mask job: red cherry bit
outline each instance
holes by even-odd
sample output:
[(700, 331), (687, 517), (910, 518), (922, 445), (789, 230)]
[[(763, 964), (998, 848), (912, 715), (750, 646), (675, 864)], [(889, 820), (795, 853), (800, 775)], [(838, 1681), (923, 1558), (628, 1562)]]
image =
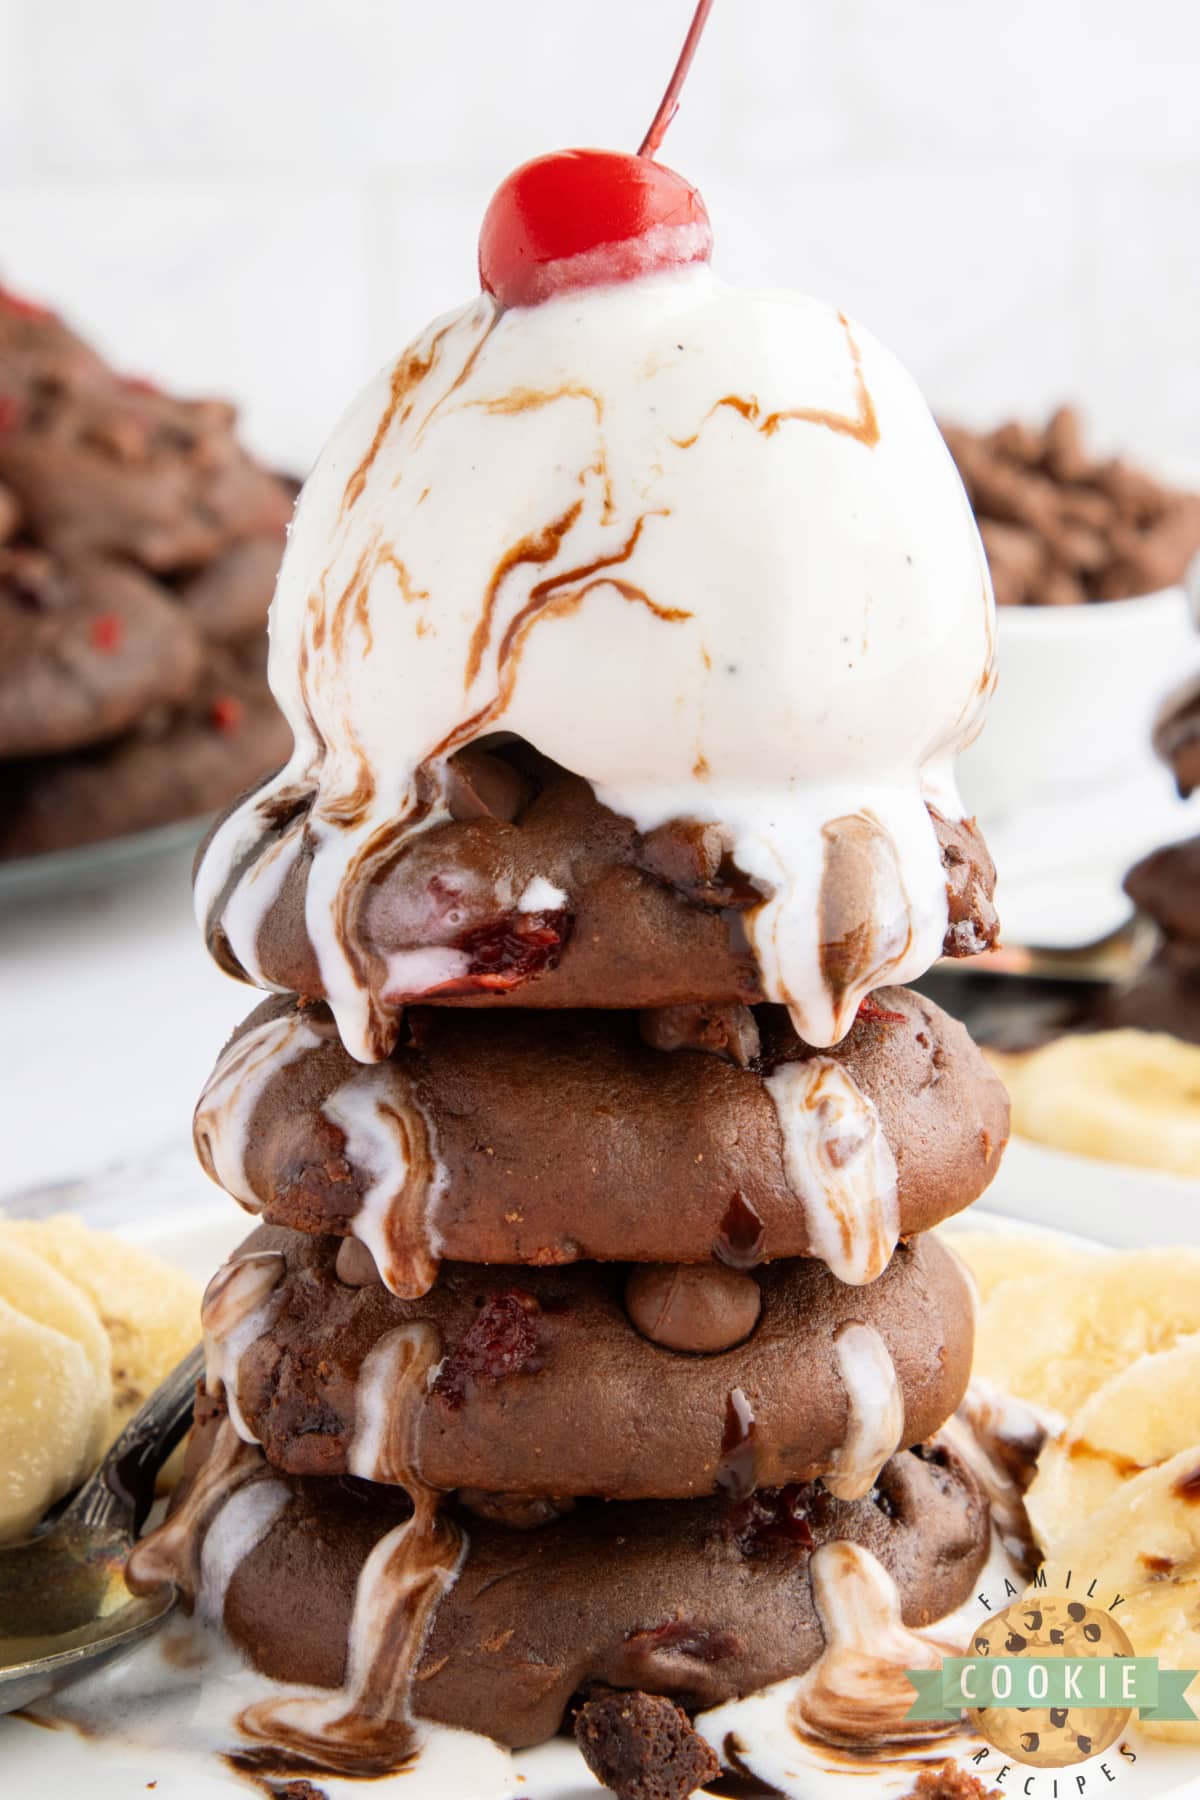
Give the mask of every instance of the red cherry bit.
[(214, 698), (209, 707), (209, 718), (212, 725), (218, 730), (227, 734), (234, 734), (240, 727), (244, 717), (244, 704), (235, 695), (225, 694)]
[(857, 1015), (859, 1019), (872, 1022), (904, 1022), (905, 1017), (903, 1013), (883, 1008), (874, 1000), (873, 996), (867, 995), (860, 1003)]
[(50, 308), (27, 298), (0, 284), (0, 308), (29, 319), (48, 319), (54, 316)]
[(101, 613), (92, 620), (89, 633), (90, 641), (93, 647), (102, 653), (109, 654), (119, 649), (124, 637), (124, 622), (119, 615), (112, 613)]

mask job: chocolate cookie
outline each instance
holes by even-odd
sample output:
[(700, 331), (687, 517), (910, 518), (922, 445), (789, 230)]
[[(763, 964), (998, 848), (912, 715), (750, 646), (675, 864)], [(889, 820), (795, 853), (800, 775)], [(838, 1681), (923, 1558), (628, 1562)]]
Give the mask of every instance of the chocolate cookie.
[(263, 631), (283, 548), (283, 540), (277, 533), (234, 544), (207, 566), (174, 582), (175, 597), (207, 642), (236, 645)]
[(931, 1235), (899, 1247), (885, 1272), (867, 1288), (847, 1287), (817, 1261), (789, 1260), (756, 1272), (762, 1307), (748, 1338), (719, 1354), (687, 1354), (650, 1341), (631, 1321), (624, 1303), (625, 1269), (589, 1263), (553, 1271), (444, 1264), (435, 1289), (418, 1300), (400, 1300), (353, 1268), (338, 1279), (338, 1242), (265, 1227), (254, 1233), (209, 1286), (204, 1312), (210, 1379), (226, 1387), (244, 1429), (278, 1468), (304, 1476), (354, 1473), (378, 1480), (526, 1495), (597, 1495), (610, 1498), (693, 1496), (827, 1476), (839, 1493), (865, 1492), (888, 1454), (933, 1432), (957, 1406), (968, 1381), (973, 1332), (971, 1292), (958, 1261)]
[(24, 360), (7, 362), (0, 348), (0, 391), (5, 409), (0, 438), (0, 480), (18, 497), (30, 536), (42, 546), (63, 557), (115, 555), (156, 573), (191, 569), (210, 562), (231, 545), (245, 539), (273, 537), (281, 551), (292, 501), (280, 482), (243, 452), (234, 435), (235, 409), (218, 400), (180, 401), (141, 381), (99, 378), (93, 366), (81, 371), (60, 365), (51, 373)]
[(1153, 919), (1168, 940), (1200, 948), (1200, 835), (1155, 850), (1140, 861), (1128, 872), (1123, 885), (1133, 903)]
[(1087, 1027), (1107, 1029), (1127, 1027), (1150, 1032), (1162, 1032), (1187, 1042), (1200, 1044), (1200, 953), (1185, 962), (1178, 961), (1167, 951), (1158, 951), (1141, 974), (1125, 989), (1104, 996), (1087, 1015)]
[[(386, 1063), (364, 1068), (341, 1047), (326, 1008), (273, 999), (253, 1013), (225, 1049), (196, 1111), (196, 1149), (208, 1173), (252, 1211), (299, 1231), (362, 1236), (392, 1291), (415, 1295), (432, 1284), (439, 1256), (459, 1262), (550, 1265), (588, 1259), (666, 1263), (720, 1258), (739, 1268), (781, 1257), (826, 1255), (844, 1279), (877, 1273), (897, 1237), (924, 1231), (977, 1199), (995, 1172), (1007, 1135), (1008, 1096), (961, 1025), (929, 1001), (904, 989), (881, 989), (840, 1044), (820, 1055), (799, 1041), (783, 1008), (682, 1008), (653, 1013), (479, 1013), (416, 1007), (405, 1016), (405, 1038)], [(858, 1224), (852, 1247), (842, 1243), (840, 1220)]]
[(0, 422), (5, 418), (5, 403), (17, 398), (24, 400), (40, 385), (66, 387), (105, 382), (111, 374), (100, 357), (49, 307), (0, 284)]
[(17, 542), (0, 548), (0, 757), (25, 757), (88, 747), (125, 731), (149, 708), (181, 701), (197, 681), (202, 651), (196, 630), (159, 586), (128, 566), (93, 555), (65, 560)]
[(293, 500), (290, 484), (261, 468), (236, 442), (234, 409), (219, 401), (180, 401), (143, 380), (120, 377), (50, 310), (0, 288), (0, 759), (12, 759), (1, 775), (0, 856), (13, 857), (60, 849), (211, 812), (286, 759), (291, 742), (246, 643), (261, 634)]
[(1200, 1042), (1200, 842), (1199, 836), (1152, 851), (1129, 871), (1123, 886), (1139, 909), (1154, 920), (1163, 938), (1146, 966), (1127, 987), (1101, 995), (1086, 1011), (1085, 1022), (1089, 1029), (1129, 1027), (1168, 1034), (1188, 1042)]
[(1187, 798), (1200, 784), (1200, 676), (1196, 676), (1168, 698), (1160, 710), (1153, 727), (1153, 743), (1158, 756), (1172, 768), (1181, 797)]
[[(590, 784), (520, 744), (484, 752), (472, 746), (451, 760), (450, 820), (415, 835), (360, 888), (346, 928), (365, 965), (360, 972), (376, 1006), (395, 1021), (405, 1003), (421, 998), (470, 1005), (645, 1008), (697, 1002), (754, 1003), (764, 998), (744, 927), (746, 914), (765, 898), (732, 865), (719, 828), (680, 820), (645, 835), (599, 802)], [(206, 897), (209, 947), (226, 972), (311, 999), (327, 997), (304, 918), (311, 849), (304, 818), (312, 797), (298, 792), (225, 878), (223, 857), (197, 861), (197, 880)], [(950, 823), (933, 814), (947, 872), (947, 955), (967, 955), (994, 942), (998, 928), (992, 901), (995, 871), (972, 823)]]
[[(812, 1551), (835, 1539), (868, 1549), (895, 1581), (908, 1625), (927, 1626), (967, 1599), (984, 1558), (990, 1529), (985, 1502), (964, 1464), (941, 1446), (894, 1455), (867, 1497), (844, 1503), (814, 1484), (756, 1493), (745, 1501), (587, 1503), (534, 1531), (516, 1532), (451, 1508), (465, 1536), (465, 1555), (432, 1614), (409, 1695), (418, 1716), (478, 1731), (516, 1748), (540, 1742), (558, 1731), (573, 1695), (609, 1686), (671, 1696), (690, 1710), (710, 1707), (802, 1671), (818, 1657), (824, 1641), (807, 1574)], [(402, 1493), (357, 1481), (315, 1482), (281, 1477), (253, 1456), (190, 1521), (188, 1498), (213, 1451), (216, 1429), (211, 1402), (204, 1401), (175, 1510), (186, 1526), (166, 1559), (132, 1565), (131, 1584), (148, 1589), (165, 1567), (258, 1669), (285, 1682), (335, 1689), (347, 1681), (347, 1643), (370, 1609), (354, 1602), (370, 1554), (410, 1511)], [(201, 1551), (208, 1531), (220, 1535), (224, 1551), (207, 1559), (208, 1584), (199, 1596)], [(261, 1504), (228, 1501), (249, 1486), (271, 1486)]]
[(0, 769), (0, 859), (37, 855), (149, 829), (180, 819), (201, 818), (286, 759), (292, 736), (277, 709), (261, 671), (261, 650), (246, 652), (208, 652), (199, 683), (180, 708), (155, 708), (130, 735), (91, 751), (11, 763)]

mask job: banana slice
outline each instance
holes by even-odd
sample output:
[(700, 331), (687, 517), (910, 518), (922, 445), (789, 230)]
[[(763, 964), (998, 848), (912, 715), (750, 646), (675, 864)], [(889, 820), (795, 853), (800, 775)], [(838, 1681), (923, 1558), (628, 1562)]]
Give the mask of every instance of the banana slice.
[(1055, 1238), (1032, 1233), (943, 1230), (937, 1234), (966, 1264), (974, 1276), (982, 1299), (986, 1302), (1002, 1282), (1024, 1278), (1034, 1274), (1085, 1280), (1093, 1258), (1105, 1252), (1083, 1245), (1075, 1246)]
[(0, 1253), (8, 1243), (34, 1251), (85, 1294), (97, 1312), (111, 1346), (112, 1398), (104, 1444), (110, 1443), (147, 1398), (200, 1337), (198, 1284), (155, 1256), (112, 1235), (89, 1228), (73, 1215), (65, 1214), (38, 1221), (0, 1220)]
[(982, 1309), (976, 1335), (975, 1370), (1019, 1397), (1054, 1409), (1070, 1418), (1101, 1385), (1137, 1358), (1171, 1348), (1180, 1338), (1200, 1331), (1200, 1249), (1152, 1249), (1099, 1255), (1075, 1278), (1046, 1273), (1001, 1282)]
[(76, 1486), (102, 1453), (111, 1399), (110, 1355), (107, 1338), (87, 1297), (39, 1257), (18, 1244), (0, 1244), (0, 1542), (27, 1536), (49, 1505)]
[[(1111, 1612), (1130, 1637), (1137, 1656), (1157, 1656), (1163, 1668), (1200, 1668), (1200, 1446), (1195, 1446), (1123, 1484), (1094, 1515), (1079, 1522), (1074, 1532), (1062, 1541), (1045, 1567), (1047, 1590), (1063, 1587), (1068, 1570), (1099, 1576), (1104, 1589), (1125, 1597)], [(1200, 1745), (1200, 1723), (1147, 1722), (1138, 1727), (1150, 1736)], [(1200, 1681), (1197, 1677), (1186, 1692), (1190, 1704), (1200, 1712)]]
[(1041, 1549), (1049, 1555), (1130, 1480), (1200, 1442), (1200, 1335), (1182, 1339), (1172, 1348), (1135, 1361), (1096, 1390), (1071, 1419), (1065, 1432), (1047, 1444), (1039, 1457), (1037, 1474), (1024, 1499)]
[(1025, 1055), (1005, 1058), (999, 1070), (1012, 1100), (1012, 1129), (1016, 1134), (1081, 1155), (1165, 1170), (1188, 1176), (1200, 1176), (1200, 1047), (1160, 1033), (1123, 1030), (1061, 1038)]

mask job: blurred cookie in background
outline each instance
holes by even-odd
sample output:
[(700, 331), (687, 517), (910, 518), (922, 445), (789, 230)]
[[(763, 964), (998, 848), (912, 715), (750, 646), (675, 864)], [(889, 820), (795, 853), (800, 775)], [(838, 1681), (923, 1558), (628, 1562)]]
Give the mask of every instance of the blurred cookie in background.
[[(1160, 941), (1146, 966), (1130, 985), (1104, 998), (1097, 1011), (1097, 1023), (1165, 1032), (1192, 1045), (1200, 1045), (1200, 840), (1200, 835), (1153, 851), (1130, 870), (1123, 887), (1140, 912), (1154, 921)], [(1192, 1101), (1200, 1116), (1200, 1084)]]
[(221, 399), (178, 400), (142, 377), (123, 377), (86, 349), (53, 312), (0, 288), (0, 479), (18, 500), (25, 535), (59, 556), (111, 555), (166, 577), (186, 576), (218, 559), (234, 543), (266, 538), (280, 543), (292, 508), (286, 488), (242, 449), (235, 436), (236, 410)]
[(150, 707), (182, 700), (196, 683), (203, 646), (193, 625), (158, 584), (136, 569), (109, 558), (83, 557), (67, 561), (31, 544), (0, 546), (0, 756), (11, 758), (80, 749), (129, 729)]
[(1156, 753), (1172, 769), (1180, 797), (1187, 799), (1200, 785), (1200, 673), (1169, 696), (1159, 709), (1153, 728), (1153, 742)]
[(154, 706), (131, 731), (111, 742), (75, 753), (0, 763), (0, 860), (35, 856), (152, 829), (177, 819), (206, 816), (288, 758), (292, 736), (270, 693), (265, 674), (266, 637), (248, 646), (209, 650), (203, 658), (197, 682), (182, 704)]
[(235, 409), (220, 399), (183, 400), (114, 370), (50, 309), (0, 286), (0, 858), (30, 857), (210, 813), (286, 758), (291, 742), (265, 683), (265, 622), (296, 487), (259, 465), (237, 441)]
[[(1104, 999), (1098, 1008), (1096, 1023), (1167, 1033), (1190, 1044), (1200, 1045), (1200, 835), (1154, 849), (1130, 869), (1122, 885), (1140, 913), (1155, 924), (1159, 942), (1147, 965), (1130, 985)], [(1180, 797), (1187, 798), (1200, 783), (1200, 677), (1195, 677), (1166, 699), (1154, 723), (1154, 749), (1172, 771)], [(1200, 1115), (1200, 1085), (1193, 1102)]]

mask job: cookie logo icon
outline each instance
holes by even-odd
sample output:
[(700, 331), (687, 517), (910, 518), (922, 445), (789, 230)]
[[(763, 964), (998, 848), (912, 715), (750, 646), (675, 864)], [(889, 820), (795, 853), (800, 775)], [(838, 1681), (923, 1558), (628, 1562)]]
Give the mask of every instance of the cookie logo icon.
[[(1006, 1682), (995, 1680), (989, 1685), (994, 1703), (967, 1708), (967, 1718), (975, 1730), (999, 1752), (1033, 1768), (1058, 1768), (1080, 1763), (1110, 1747), (1126, 1730), (1133, 1708), (1120, 1705), (1121, 1685), (1115, 1681), (1110, 1684), (1115, 1704), (1088, 1704), (1071, 1696), (1097, 1684), (1080, 1680), (1054, 1681), (1046, 1665), (1061, 1660), (1080, 1665), (1098, 1659), (1131, 1659), (1135, 1652), (1127, 1635), (1111, 1616), (1065, 1596), (1040, 1595), (1017, 1602), (977, 1627), (969, 1650), (976, 1659), (1018, 1659), (1031, 1663), (1027, 1682), (1021, 1689), (1030, 1704), (1013, 1705)], [(1038, 1695), (1049, 1701), (1052, 1689), (1056, 1704), (1036, 1704)]]

